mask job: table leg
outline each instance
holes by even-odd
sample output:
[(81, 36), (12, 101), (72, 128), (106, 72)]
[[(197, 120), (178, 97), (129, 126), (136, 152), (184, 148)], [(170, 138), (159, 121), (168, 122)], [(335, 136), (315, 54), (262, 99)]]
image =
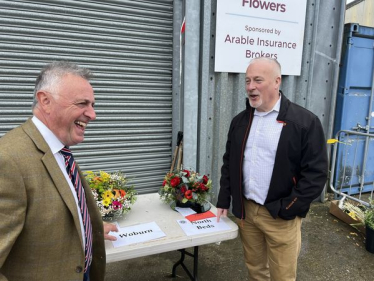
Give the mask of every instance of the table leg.
[[(181, 257), (174, 265), (172, 271), (172, 277), (176, 277), (176, 269), (180, 264), (184, 270), (190, 278), (193, 281), (198, 281), (198, 246), (195, 246), (194, 249), (194, 253), (192, 254), (186, 251), (186, 249), (179, 250), (177, 250), (181, 252)], [(194, 261), (193, 266), (193, 274), (190, 273), (190, 272), (184, 263), (185, 255), (189, 255), (187, 256), (193, 257)]]

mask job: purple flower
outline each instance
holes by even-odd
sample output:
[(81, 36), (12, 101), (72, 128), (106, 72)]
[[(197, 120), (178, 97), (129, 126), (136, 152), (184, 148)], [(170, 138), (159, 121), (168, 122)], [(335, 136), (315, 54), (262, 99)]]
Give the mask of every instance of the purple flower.
[(122, 204), (121, 203), (117, 201), (113, 201), (112, 203), (114, 211), (115, 210), (117, 210), (122, 208)]

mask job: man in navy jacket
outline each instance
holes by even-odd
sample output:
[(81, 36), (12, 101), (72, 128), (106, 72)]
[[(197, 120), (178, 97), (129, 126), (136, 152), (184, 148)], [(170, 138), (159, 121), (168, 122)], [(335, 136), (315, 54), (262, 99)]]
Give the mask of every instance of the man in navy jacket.
[(275, 59), (261, 57), (251, 60), (246, 72), (247, 105), (245, 110), (233, 118), (229, 131), (221, 172), (220, 190), (217, 205), (217, 219), (227, 215), (232, 197), (232, 212), (237, 217), (246, 262), (251, 280), (296, 280), (297, 260), (301, 245), (301, 218), (305, 217), (312, 201), (320, 195), (327, 179), (328, 161), (324, 134), (320, 120), (311, 112), (289, 101), (279, 89), (281, 82), (281, 67)]

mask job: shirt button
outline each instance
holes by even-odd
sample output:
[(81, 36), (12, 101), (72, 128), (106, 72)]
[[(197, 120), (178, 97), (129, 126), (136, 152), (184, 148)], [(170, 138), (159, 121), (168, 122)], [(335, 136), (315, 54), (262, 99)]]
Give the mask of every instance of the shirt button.
[(83, 269), (81, 266), (77, 266), (75, 270), (77, 274), (78, 273), (80, 273), (84, 270)]

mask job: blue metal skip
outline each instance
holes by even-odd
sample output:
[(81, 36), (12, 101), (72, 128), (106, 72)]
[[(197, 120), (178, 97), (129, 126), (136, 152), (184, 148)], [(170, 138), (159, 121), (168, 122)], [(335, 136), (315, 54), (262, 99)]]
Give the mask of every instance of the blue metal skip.
[[(346, 24), (344, 33), (341, 64), (341, 68), (339, 77), (335, 119), (334, 126), (334, 134), (341, 130), (346, 130), (363, 133), (374, 133), (373, 87), (374, 49), (374, 28), (362, 26), (355, 24)], [(336, 171), (334, 179), (335, 187), (341, 191), (351, 195), (371, 191), (374, 185), (374, 142), (372, 138), (352, 134), (340, 133), (338, 139), (344, 143), (339, 143), (336, 165)]]

